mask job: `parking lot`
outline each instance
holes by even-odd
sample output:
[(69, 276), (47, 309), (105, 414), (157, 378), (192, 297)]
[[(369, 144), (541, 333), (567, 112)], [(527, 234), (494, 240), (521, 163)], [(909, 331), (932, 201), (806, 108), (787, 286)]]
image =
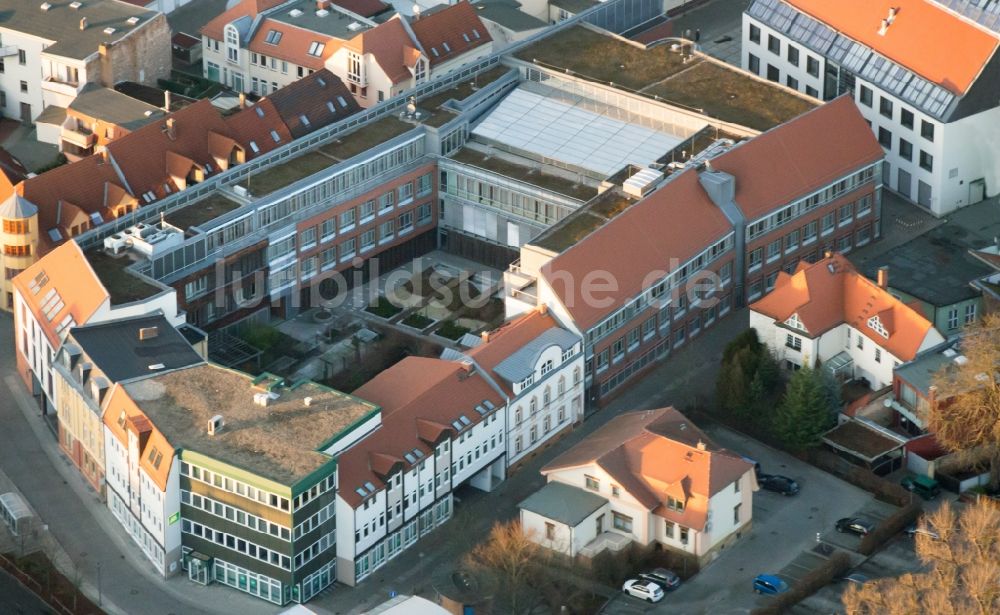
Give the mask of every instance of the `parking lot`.
[(723, 427), (706, 425), (705, 431), (719, 445), (761, 462), (763, 472), (789, 476), (800, 483), (801, 493), (788, 497), (765, 491), (755, 492), (753, 529), (733, 546), (721, 552), (716, 560), (656, 605), (647, 605), (632, 597), (618, 596), (604, 612), (629, 615), (648, 612), (722, 615), (747, 613), (767, 599), (752, 593), (752, 580), (757, 574), (781, 572), (816, 544), (817, 533), (824, 536), (832, 531), (835, 520), (871, 506), (874, 500), (868, 493), (787, 454)]

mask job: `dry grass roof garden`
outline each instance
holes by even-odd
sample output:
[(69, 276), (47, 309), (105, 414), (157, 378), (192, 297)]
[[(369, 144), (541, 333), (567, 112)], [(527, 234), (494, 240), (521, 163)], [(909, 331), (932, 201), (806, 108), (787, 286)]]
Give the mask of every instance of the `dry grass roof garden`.
[[(179, 370), (125, 385), (127, 392), (173, 446), (198, 452), (286, 485), (292, 485), (329, 461), (331, 457), (315, 450), (378, 408), (369, 403), (311, 382), (274, 390), (280, 394), (265, 407), (255, 404), (253, 395), (264, 391), (249, 375), (210, 364)], [(211, 437), (206, 430), (207, 421), (216, 415), (222, 415), (225, 424), (221, 432)], [(311, 397), (309, 406), (304, 402)]]
[(580, 26), (575, 26), (552, 35), (517, 53), (518, 58), (547, 68), (570, 72), (574, 76), (619, 87), (695, 110), (724, 121), (763, 131), (785, 122), (820, 104), (786, 88), (756, 78), (740, 70), (698, 55), (684, 64), (680, 54), (663, 45), (645, 49)]

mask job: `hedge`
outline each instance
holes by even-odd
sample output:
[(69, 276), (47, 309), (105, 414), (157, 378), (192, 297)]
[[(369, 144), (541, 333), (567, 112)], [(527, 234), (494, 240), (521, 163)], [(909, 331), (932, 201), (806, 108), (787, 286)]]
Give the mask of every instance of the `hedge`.
[(863, 555), (867, 556), (873, 553), (886, 542), (920, 517), (922, 510), (920, 503), (912, 503), (897, 511), (877, 525), (873, 531), (863, 537), (857, 550)]
[(808, 461), (817, 467), (874, 494), (877, 499), (901, 507), (909, 505), (913, 499), (913, 495), (900, 485), (885, 479), (864, 468), (853, 465), (831, 452), (823, 449), (815, 449), (808, 452)]

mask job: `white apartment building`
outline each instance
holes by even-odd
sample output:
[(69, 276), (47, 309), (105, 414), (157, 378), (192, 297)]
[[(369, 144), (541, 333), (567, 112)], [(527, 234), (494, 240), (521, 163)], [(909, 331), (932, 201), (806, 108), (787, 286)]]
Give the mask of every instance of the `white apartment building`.
[(46, 107), (54, 107), (56, 116), (62, 111), (62, 118), (55, 117), (48, 124), (61, 124), (67, 106), (87, 83), (98, 83), (109, 87), (123, 80), (153, 83), (159, 78), (168, 76), (171, 62), (170, 31), (164, 15), (116, 0), (88, 0), (79, 2), (8, 0), (0, 0), (0, 103), (0, 111), (6, 117), (17, 118), (26, 124), (34, 122)]
[(374, 432), (343, 452), (338, 459), (338, 490), (336, 504), (337, 580), (354, 586), (405, 549), (452, 517), (452, 491), (464, 483), (489, 492), (505, 477), (504, 415), (502, 394), (470, 363), (408, 356), (353, 393), (382, 407), (383, 423)]
[[(509, 468), (556, 436), (584, 419), (584, 357), (581, 336), (560, 325), (544, 305), (505, 324), (498, 329), (484, 334), (462, 357), (472, 361), (486, 373), (505, 394), (507, 440), (506, 463)], [(453, 357), (450, 350), (444, 356)]]
[(872, 282), (856, 271), (847, 259), (839, 254), (833, 254), (813, 264), (801, 262), (793, 274), (780, 273), (772, 291), (750, 306), (750, 325), (783, 365), (789, 369), (822, 365), (840, 380), (865, 379), (874, 391), (892, 384), (894, 368), (944, 341), (943, 337), (924, 316), (888, 292), (884, 270), (880, 271), (881, 284)]
[(178, 571), (181, 557), (181, 542), (179, 464), (175, 462), (174, 449), (132, 401), (122, 386), (116, 384), (104, 407), (105, 455), (107, 506), (161, 575), (168, 576)]
[(325, 61), (349, 39), (374, 27), (375, 22), (326, 1), (321, 9), (316, 0), (273, 1), (264, 3), (253, 0), (241, 0), (201, 28), (203, 42), (202, 53), (203, 74), (205, 78), (219, 82), (237, 91), (267, 95), (323, 67)]
[(757, 487), (751, 463), (731, 453), (717, 449), (699, 429), (673, 407), (620, 415), (545, 466), (541, 471), (548, 484), (520, 504), (522, 529), (535, 542), (571, 557), (581, 555), (591, 558), (609, 547), (616, 550), (631, 541), (646, 546), (656, 542), (664, 548), (690, 554), (703, 563), (712, 560), (720, 549), (736, 540), (752, 521), (752, 493)]
[(755, 74), (825, 101), (849, 91), (886, 153), (882, 176), (885, 186), (939, 216), (1000, 193), (1000, 153), (994, 145), (1000, 138), (1000, 109), (997, 97), (1000, 68), (997, 5), (981, 11), (974, 2), (948, 3), (938, 0), (754, 0), (743, 16), (742, 67)]

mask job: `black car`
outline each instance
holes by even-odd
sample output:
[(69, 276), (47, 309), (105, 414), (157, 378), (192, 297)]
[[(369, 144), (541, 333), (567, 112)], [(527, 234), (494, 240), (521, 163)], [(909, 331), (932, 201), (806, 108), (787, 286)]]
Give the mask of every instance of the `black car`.
[(865, 536), (873, 531), (875, 526), (873, 522), (859, 517), (851, 517), (849, 518), (843, 518), (837, 521), (835, 526), (837, 531), (843, 533), (852, 533), (861, 536)]
[(680, 585), (681, 581), (677, 574), (670, 570), (662, 568), (657, 568), (649, 572), (640, 574), (639, 578), (643, 580), (655, 583), (661, 587), (665, 591), (671, 591), (675, 589)]
[(761, 488), (788, 496), (797, 494), (799, 491), (799, 486), (797, 482), (791, 478), (779, 475), (763, 474), (758, 475), (758, 483)]

